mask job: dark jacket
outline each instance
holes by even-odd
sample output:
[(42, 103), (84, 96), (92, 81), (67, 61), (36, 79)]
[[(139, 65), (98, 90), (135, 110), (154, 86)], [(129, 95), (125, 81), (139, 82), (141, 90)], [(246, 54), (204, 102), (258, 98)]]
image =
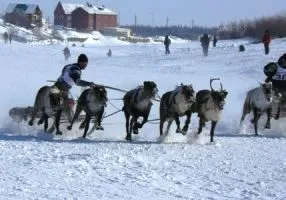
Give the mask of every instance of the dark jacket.
[(169, 46), (171, 43), (170, 37), (169, 39), (168, 36), (166, 36), (164, 41), (164, 45), (167, 46)]
[(269, 45), (271, 40), (270, 33), (268, 32), (266, 32), (263, 37), (262, 40), (263, 43), (267, 45)]
[(202, 46), (205, 47), (209, 47), (210, 39), (207, 34), (205, 34), (201, 37), (200, 41)]
[(279, 90), (280, 91), (286, 91), (286, 68), (285, 68), (281, 66), (277, 63), (272, 62), (268, 64), (264, 67), (264, 74), (267, 76), (266, 81), (271, 81), (273, 85), (273, 88), (275, 88)]

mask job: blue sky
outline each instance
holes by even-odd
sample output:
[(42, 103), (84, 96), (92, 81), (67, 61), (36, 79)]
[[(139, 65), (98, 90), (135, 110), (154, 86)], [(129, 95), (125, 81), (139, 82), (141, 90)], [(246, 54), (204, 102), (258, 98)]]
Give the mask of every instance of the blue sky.
[[(285, 0), (204, 0), (199, 0), (195, 1), (189, 0), (178, 0), (174, 1), (166, 0), (95, 0), (89, 2), (95, 4), (104, 5), (114, 10), (119, 14), (120, 24), (134, 24), (135, 14), (137, 15), (137, 24), (161, 25), (165, 25), (168, 17), (170, 25), (178, 24), (187, 25), (191, 25), (193, 20), (195, 25), (208, 26), (214, 26), (234, 20), (247, 19), (253, 19), (256, 17), (269, 16), (274, 14), (286, 12)], [(53, 17), (53, 11), (58, 1), (59, 0), (1, 0), (0, 5), (1, 11), (5, 10), (9, 2), (16, 3), (37, 3), (43, 11), (45, 16)], [(88, 1), (83, 0), (64, 0), (63, 3), (84, 3)]]

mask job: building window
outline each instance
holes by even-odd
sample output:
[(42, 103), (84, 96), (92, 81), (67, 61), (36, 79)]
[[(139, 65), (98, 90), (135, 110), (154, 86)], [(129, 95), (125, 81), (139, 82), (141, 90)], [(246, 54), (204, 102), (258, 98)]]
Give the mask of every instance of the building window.
[(41, 18), (37, 15), (33, 15), (33, 20), (39, 20)]
[(68, 15), (67, 18), (67, 20), (71, 21), (72, 18), (71, 15)]

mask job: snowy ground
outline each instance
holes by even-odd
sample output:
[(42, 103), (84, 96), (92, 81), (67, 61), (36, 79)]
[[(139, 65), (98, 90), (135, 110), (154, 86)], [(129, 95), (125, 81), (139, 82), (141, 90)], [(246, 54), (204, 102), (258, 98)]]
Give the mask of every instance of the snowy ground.
[[(247, 118), (242, 128), (238, 127), (243, 101), (247, 90), (257, 86), (259, 81), (264, 81), (263, 66), (271, 61), (276, 61), (285, 49), (286, 39), (272, 41), (270, 55), (264, 56), (262, 44), (250, 44), (246, 41), (220, 41), (217, 48), (210, 48), (209, 56), (205, 58), (198, 42), (180, 43), (173, 42), (171, 46), (171, 55), (165, 56), (162, 44), (144, 44), (130, 45), (109, 42), (107, 46), (88, 43), (83, 46), (71, 47), (72, 63), (80, 53), (86, 53), (89, 58), (89, 65), (83, 73), (83, 79), (127, 90), (134, 88), (146, 80), (152, 80), (157, 83), (160, 95), (181, 83), (192, 83), (196, 91), (209, 88), (209, 77), (220, 77), (225, 89), (229, 92), (222, 118), (217, 127), (214, 144), (209, 144), (209, 125), (200, 136), (195, 135), (199, 124), (196, 115), (192, 116), (192, 122), (187, 136), (177, 135), (173, 125), (167, 138), (159, 138), (158, 124), (146, 124), (132, 143), (126, 142), (123, 112), (104, 120), (104, 131), (94, 133), (85, 140), (81, 139), (82, 132), (75, 127), (73, 132), (66, 131), (65, 124), (61, 126), (65, 134), (61, 137), (43, 134), (42, 127), (29, 127), (23, 123), (19, 125), (11, 121), (8, 115), (9, 108), (32, 105), (38, 88), (47, 84), (46, 80), (57, 78), (66, 62), (62, 54), (63, 45), (33, 45), (14, 43), (10, 45), (0, 44), (0, 56), (2, 63), (0, 114), (0, 178), (0, 199), (286, 199), (286, 158), (285, 121), (273, 121), (271, 130), (263, 130), (263, 120), (261, 120), (260, 137), (254, 137), (254, 131)], [(158, 118), (159, 103), (155, 102), (149, 118), (153, 119)], [(121, 98), (124, 94), (114, 91), (108, 90), (108, 98)], [(246, 44), (246, 51), (242, 53), (237, 52), (240, 43)], [(79, 95), (80, 88), (75, 87), (72, 91), (75, 98)], [(110, 59), (105, 55), (110, 47), (114, 53)], [(107, 114), (117, 110), (108, 103)], [(122, 101), (112, 101), (117, 108), (122, 108)], [(215, 87), (220, 87), (216, 82)]]

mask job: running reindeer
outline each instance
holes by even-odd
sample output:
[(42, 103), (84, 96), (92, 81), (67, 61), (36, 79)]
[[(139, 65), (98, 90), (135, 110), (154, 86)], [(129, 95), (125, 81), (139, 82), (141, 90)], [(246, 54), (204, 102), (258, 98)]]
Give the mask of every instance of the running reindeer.
[(68, 97), (65, 98), (66, 94), (63, 94), (60, 90), (53, 86), (42, 86), (44, 87), (40, 88), (36, 96), (31, 118), (29, 122), (30, 127), (34, 124), (35, 117), (36, 118), (40, 111), (41, 113), (41, 117), (39, 121), (38, 120), (38, 125), (44, 123), (44, 131), (47, 132), (48, 124), (48, 118), (50, 117), (54, 117), (55, 115), (55, 120), (51, 128), (48, 132), (53, 132), (54, 128), (56, 128), (56, 134), (58, 135), (62, 135), (62, 133), (59, 128), (62, 111), (64, 111), (64, 113), (70, 121), (71, 121), (73, 114), (73, 107), (66, 103), (68, 99)]
[[(177, 126), (176, 133), (181, 133), (184, 135), (186, 134), (189, 126), (191, 115), (191, 107), (192, 105), (195, 101), (195, 92), (193, 89), (192, 85), (185, 85), (181, 84), (180, 86), (176, 87), (176, 89), (172, 91), (169, 91), (164, 94), (161, 99), (160, 106), (160, 135), (163, 135), (163, 126), (165, 121), (168, 120), (168, 123), (166, 133), (168, 133), (171, 125), (174, 119), (175, 119), (176, 124)], [(183, 117), (181, 116), (186, 116), (186, 119), (185, 124), (182, 130), (181, 131), (179, 117)]]
[[(125, 139), (131, 141), (132, 139), (131, 133), (138, 134), (138, 129), (143, 127), (143, 126), (148, 120), (149, 115), (152, 105), (152, 101), (151, 101), (156, 95), (158, 91), (156, 84), (152, 81), (145, 81), (143, 86), (140, 86), (134, 89), (127, 92), (124, 96), (123, 101), (124, 105), (122, 109), (124, 112), (126, 120), (126, 129), (127, 135)], [(139, 117), (143, 117), (143, 119), (142, 123), (139, 123), (138, 120)], [(130, 119), (131, 116), (131, 121)]]
[(210, 79), (210, 86), (211, 90), (200, 90), (196, 95), (196, 101), (193, 105), (192, 111), (198, 113), (199, 120), (199, 124), (198, 133), (199, 135), (202, 131), (202, 129), (205, 125), (205, 122), (211, 121), (210, 142), (213, 142), (214, 135), (214, 131), (218, 121), (220, 120), (220, 118), (223, 108), (225, 104), (225, 99), (228, 93), (226, 90), (224, 90), (221, 83), (220, 84), (221, 87), (219, 91), (214, 90), (212, 86), (212, 82), (215, 80), (220, 80), (217, 78), (215, 79)]
[(257, 127), (258, 121), (262, 114), (265, 112), (267, 113), (267, 120), (265, 126), (265, 128), (270, 129), (271, 125), (270, 122), (272, 114), (272, 104), (273, 98), (272, 83), (270, 82), (266, 82), (264, 83), (260, 83), (260, 86), (255, 88), (248, 91), (244, 102), (243, 109), (243, 113), (241, 119), (241, 125), (245, 117), (245, 116), (251, 112), (252, 110), (253, 114), (253, 119), (251, 119), (251, 123), (254, 123), (255, 135), (258, 136), (258, 132)]
[(94, 123), (96, 127), (97, 124), (97, 130), (99, 129), (104, 130), (101, 126), (101, 122), (104, 111), (104, 107), (105, 107), (108, 100), (107, 95), (106, 89), (102, 86), (94, 86), (94, 87), (84, 90), (81, 94), (78, 100), (76, 110), (70, 125), (66, 128), (69, 130), (72, 130), (72, 126), (79, 116), (82, 110), (86, 113), (84, 121), (81, 123), (80, 128), (84, 128), (84, 131), (83, 138), (85, 138), (87, 134), (89, 127), (90, 122), (92, 117), (96, 117)]

